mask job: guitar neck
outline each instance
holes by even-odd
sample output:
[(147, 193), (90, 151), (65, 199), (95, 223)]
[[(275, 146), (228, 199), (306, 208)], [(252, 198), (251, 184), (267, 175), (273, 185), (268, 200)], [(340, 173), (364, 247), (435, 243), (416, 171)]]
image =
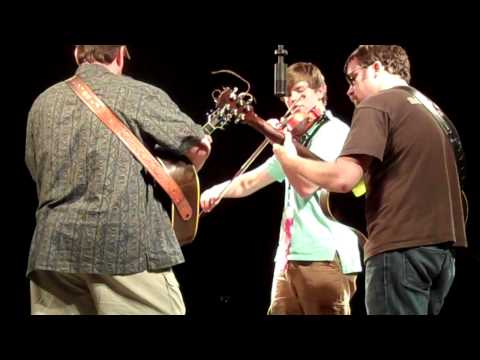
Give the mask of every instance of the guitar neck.
[[(255, 121), (249, 121), (248, 124), (249, 125), (261, 133), (265, 136), (271, 141), (278, 144), (283, 144), (285, 138), (284, 134), (280, 131), (274, 128), (270, 125), (264, 120), (257, 115), (255, 115)], [(296, 148), (298, 155), (304, 158), (315, 160), (324, 160), (313, 153), (295, 139), (292, 140)]]

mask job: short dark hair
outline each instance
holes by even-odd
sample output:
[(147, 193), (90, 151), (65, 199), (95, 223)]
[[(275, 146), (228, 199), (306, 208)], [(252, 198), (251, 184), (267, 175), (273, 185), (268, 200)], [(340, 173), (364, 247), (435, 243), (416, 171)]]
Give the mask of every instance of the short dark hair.
[[(115, 58), (123, 45), (77, 45), (77, 57), (79, 64), (86, 62), (90, 63), (95, 62), (99, 62), (105, 64), (110, 64)], [(126, 54), (127, 58), (131, 58), (127, 49)]]
[(348, 65), (353, 59), (357, 59), (360, 65), (368, 66), (377, 61), (381, 62), (382, 64), (388, 72), (394, 75), (398, 75), (408, 83), (411, 81), (410, 66), (410, 62), (407, 53), (401, 46), (395, 45), (360, 45), (348, 58), (343, 69), (346, 75)]
[[(298, 62), (289, 66), (287, 70), (287, 92), (289, 96), (294, 85), (300, 81), (306, 81), (312, 90), (317, 90), (321, 87), (326, 85), (325, 79), (322, 73), (318, 67), (311, 63), (307, 62)], [(326, 105), (327, 97), (325, 94), (324, 101)]]

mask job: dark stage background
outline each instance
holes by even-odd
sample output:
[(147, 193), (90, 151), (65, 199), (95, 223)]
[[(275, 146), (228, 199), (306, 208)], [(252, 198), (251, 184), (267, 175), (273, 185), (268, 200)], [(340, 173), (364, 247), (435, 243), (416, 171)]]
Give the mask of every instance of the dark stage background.
[[(468, 47), (468, 40), (446, 43), (430, 34), (435, 41), (427, 41), (421, 36), (411, 40), (400, 36), (378, 39), (345, 37), (330, 41), (299, 41), (292, 38), (252, 40), (246, 49), (243, 42), (219, 42), (215, 38), (183, 37), (168, 41), (158, 40), (146, 46), (136, 39), (128, 44), (132, 59), (126, 66), (125, 73), (164, 89), (185, 113), (202, 125), (206, 120), (206, 114), (213, 106), (210, 92), (223, 86), (244, 86), (230, 75), (212, 75), (211, 71), (222, 69), (233, 70), (249, 81), (257, 101), (256, 112), (265, 119), (282, 115), (285, 108), (273, 94), (273, 66), (276, 60), (274, 53), (277, 44), (284, 44), (289, 53), (285, 62), (309, 61), (318, 65), (325, 75), (329, 93), (329, 108), (348, 123), (354, 109), (345, 94), (347, 87), (342, 71), (345, 59), (358, 44), (368, 42), (398, 43), (406, 48), (411, 58), (413, 85), (437, 102), (456, 125), (464, 144), (469, 172), (466, 185), (466, 193), (470, 200), (470, 216), (468, 224), (469, 250), (459, 252), (457, 258), (457, 278), (445, 304), (443, 314), (479, 313), (477, 305), (479, 300), (474, 289), (480, 274), (478, 235), (478, 177), (475, 173), (476, 138), (474, 129), (477, 116), (474, 110), (478, 100), (469, 95), (465, 87), (467, 81), (478, 82), (474, 62), (467, 64), (461, 56)], [(197, 240), (183, 249), (187, 262), (175, 268), (182, 288), (189, 316), (222, 315), (262, 316), (267, 312), (274, 256), (283, 201), (283, 184), (275, 184), (247, 198), (224, 201), (210, 214), (201, 219)], [(27, 114), (33, 101), (45, 88), (72, 75), (76, 68), (73, 58), (73, 44), (80, 41), (66, 32), (53, 38), (51, 42), (31, 41), (28, 48), (18, 45), (10, 49), (19, 60), (14, 61), (17, 79), (9, 89), (14, 94), (5, 101), (14, 109), (8, 119), (8, 151), (4, 156), (11, 162), (8, 180), (13, 182), (4, 190), (7, 234), (3, 239), (7, 250), (3, 257), (7, 262), (9, 314), (21, 317), (29, 314), (29, 292), (25, 273), (30, 241), (33, 232), (36, 201), (35, 187), (24, 164), (24, 142)], [(263, 140), (262, 136), (246, 125), (234, 125), (223, 131), (215, 131), (212, 155), (200, 174), (202, 189), (230, 178)], [(353, 301), (353, 315), (364, 315), (362, 275), (357, 282), (359, 289)], [(269, 146), (255, 164), (264, 160), (272, 153)]]

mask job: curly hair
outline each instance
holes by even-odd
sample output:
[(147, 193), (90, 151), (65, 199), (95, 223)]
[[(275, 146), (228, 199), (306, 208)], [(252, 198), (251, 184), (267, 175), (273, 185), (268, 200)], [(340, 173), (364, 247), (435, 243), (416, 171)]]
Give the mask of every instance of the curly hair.
[(369, 66), (378, 60), (385, 68), (388, 72), (394, 75), (398, 75), (408, 83), (411, 81), (410, 66), (410, 62), (407, 53), (401, 46), (395, 45), (360, 45), (348, 58), (344, 67), (344, 71), (346, 74), (348, 65), (355, 57), (361, 66), (362, 65)]

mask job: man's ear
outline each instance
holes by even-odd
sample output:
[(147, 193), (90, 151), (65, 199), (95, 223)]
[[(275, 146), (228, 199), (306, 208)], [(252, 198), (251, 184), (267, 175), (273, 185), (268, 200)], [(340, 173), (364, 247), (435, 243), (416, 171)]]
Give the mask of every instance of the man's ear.
[(74, 57), (77, 65), (80, 65), (78, 58), (78, 46), (75, 46), (74, 53)]
[(123, 68), (124, 63), (124, 59), (126, 55), (125, 53), (126, 49), (125, 46), (121, 46), (118, 52), (117, 53), (115, 60), (119, 68)]
[(315, 91), (318, 99), (319, 100), (323, 101), (324, 97), (325, 98), (327, 91), (327, 87), (325, 84), (321, 86)]
[(372, 66), (376, 73), (380, 71), (385, 68), (384, 67), (383, 64), (379, 61), (378, 60), (376, 61), (372, 64)]

